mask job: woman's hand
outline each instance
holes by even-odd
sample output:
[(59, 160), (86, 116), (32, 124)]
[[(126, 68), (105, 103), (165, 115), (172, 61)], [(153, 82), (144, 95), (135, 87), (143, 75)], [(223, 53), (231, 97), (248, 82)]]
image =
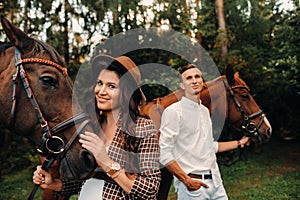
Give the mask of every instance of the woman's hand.
[(94, 156), (96, 160), (98, 165), (105, 170), (111, 165), (112, 161), (108, 156), (106, 151), (104, 142), (103, 142), (99, 136), (93, 133), (86, 131), (85, 133), (80, 135), (79, 143), (80, 142), (82, 146), (82, 147), (86, 149), (91, 152)]
[(40, 164), (39, 167), (38, 165), (35, 172), (34, 170), (33, 177), (33, 182), (36, 184), (40, 185), (41, 188), (45, 189), (49, 189), (57, 191), (61, 191), (62, 189), (62, 184), (61, 180), (57, 179), (53, 179), (52, 175), (48, 172), (42, 169)]

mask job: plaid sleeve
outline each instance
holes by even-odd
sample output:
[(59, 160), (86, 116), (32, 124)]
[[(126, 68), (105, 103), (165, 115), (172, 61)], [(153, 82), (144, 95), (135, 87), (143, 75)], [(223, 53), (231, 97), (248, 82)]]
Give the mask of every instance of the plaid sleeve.
[(67, 180), (63, 179), (62, 181), (62, 185), (63, 185), (62, 191), (58, 192), (57, 193), (61, 196), (70, 196), (75, 194), (79, 194), (80, 191), (83, 184), (83, 181), (77, 180)]
[(154, 123), (150, 120), (145, 119), (140, 123), (138, 123), (137, 134), (141, 136), (141, 138), (138, 146), (139, 160), (140, 173), (138, 173), (130, 192), (130, 195), (137, 196), (143, 199), (156, 199), (157, 193), (159, 188), (160, 180), (161, 180), (159, 166), (159, 146), (157, 133), (157, 129), (155, 129)]

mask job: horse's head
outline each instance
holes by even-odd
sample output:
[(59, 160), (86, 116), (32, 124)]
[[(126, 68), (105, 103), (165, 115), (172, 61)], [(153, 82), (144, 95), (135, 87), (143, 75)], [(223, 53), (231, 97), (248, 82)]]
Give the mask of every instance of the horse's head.
[[(84, 129), (91, 128), (87, 124), (87, 116), (82, 114), (82, 110), (79, 104), (72, 102), (73, 84), (67, 73), (64, 61), (54, 49), (54, 48), (36, 39), (30, 37), (22, 31), (11, 24), (8, 20), (1, 16), (1, 22), (4, 30), (10, 41), (0, 47), (0, 58), (1, 62), (0, 71), (0, 102), (1, 106), (0, 115), (0, 123), (11, 129), (17, 134), (25, 136), (33, 143), (46, 155), (49, 151), (57, 156), (59, 163), (60, 172), (62, 177), (80, 179), (89, 176), (96, 166), (93, 156), (88, 152), (82, 148), (78, 141), (78, 134)], [(76, 130), (75, 123), (79, 126)]]
[(227, 115), (229, 119), (232, 123), (236, 124), (246, 131), (247, 135), (251, 137), (253, 141), (263, 142), (267, 142), (271, 137), (272, 132), (272, 128), (267, 118), (254, 99), (250, 93), (249, 87), (247, 85), (239, 76), (238, 72), (234, 73), (231, 67), (226, 69), (226, 76), (223, 76), (222, 81), (224, 83), (227, 94), (227, 105), (228, 103)]

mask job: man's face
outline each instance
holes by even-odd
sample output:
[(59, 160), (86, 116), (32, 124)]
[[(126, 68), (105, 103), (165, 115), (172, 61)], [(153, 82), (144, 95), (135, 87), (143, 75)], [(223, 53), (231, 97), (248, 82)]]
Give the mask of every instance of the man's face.
[(203, 85), (202, 73), (201, 72), (198, 68), (191, 68), (182, 73), (182, 78), (181, 87), (184, 91), (185, 89), (185, 95), (187, 96), (191, 95), (191, 96), (195, 95), (199, 95), (202, 89)]

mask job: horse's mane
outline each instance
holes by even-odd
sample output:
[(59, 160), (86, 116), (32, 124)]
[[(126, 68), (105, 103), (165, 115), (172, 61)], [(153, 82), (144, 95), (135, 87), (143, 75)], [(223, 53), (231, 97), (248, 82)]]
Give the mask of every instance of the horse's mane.
[[(239, 73), (237, 71), (234, 75), (234, 79), (238, 85), (242, 85), (248, 87), (248, 85), (239, 77)], [(224, 75), (220, 76), (212, 80), (210, 80), (206, 82), (205, 83), (205, 87), (206, 89), (207, 85), (211, 84), (217, 81), (222, 81), (222, 79), (226, 79), (226, 77), (227, 76)]]
[(58, 64), (59, 64), (64, 67), (66, 67), (66, 65), (64, 61), (57, 51), (51, 46), (48, 44), (37, 39), (33, 38), (30, 39), (33, 39), (35, 42), (35, 46), (33, 50), (34, 53), (40, 53), (42, 52), (47, 53), (49, 54), (51, 58), (50, 59)]
[(211, 80), (207, 81), (204, 82), (203, 89), (201, 90), (208, 89), (209, 86), (219, 81), (223, 81), (221, 80), (225, 78), (225, 76), (220, 76), (218, 77), (217, 77)]
[(10, 42), (1, 42), (0, 45), (0, 54), (1, 54), (8, 48), (13, 46), (13, 43), (9, 41)]

